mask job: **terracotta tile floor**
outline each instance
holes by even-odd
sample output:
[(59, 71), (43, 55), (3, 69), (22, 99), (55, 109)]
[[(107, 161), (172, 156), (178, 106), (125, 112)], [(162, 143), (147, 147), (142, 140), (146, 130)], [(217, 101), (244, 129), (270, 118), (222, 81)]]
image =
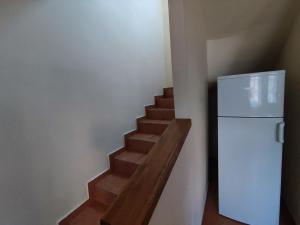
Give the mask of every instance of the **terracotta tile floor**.
[[(218, 194), (217, 183), (215, 182), (211, 182), (208, 193), (204, 216), (202, 225), (245, 225), (242, 223), (240, 223), (236, 221), (229, 219), (218, 214)], [(280, 221), (280, 225), (295, 225), (286, 207), (282, 206), (281, 209)]]

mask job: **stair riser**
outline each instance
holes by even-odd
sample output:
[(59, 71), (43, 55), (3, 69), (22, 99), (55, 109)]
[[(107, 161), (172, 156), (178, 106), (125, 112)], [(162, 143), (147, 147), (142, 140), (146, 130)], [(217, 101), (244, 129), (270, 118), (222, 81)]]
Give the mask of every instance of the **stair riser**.
[(117, 196), (111, 193), (105, 191), (99, 190), (97, 190), (97, 193), (95, 195), (95, 200), (105, 205), (110, 205), (114, 201)]
[(139, 123), (138, 126), (138, 131), (142, 133), (152, 134), (157, 135), (161, 135), (164, 131), (168, 125), (164, 124), (153, 124), (143, 123)]
[(145, 154), (147, 154), (153, 146), (154, 144), (154, 142), (151, 142), (139, 140), (130, 139), (129, 137), (126, 142), (127, 149), (129, 149), (129, 150)]
[(174, 96), (173, 92), (173, 88), (165, 88), (164, 91), (164, 97), (171, 98), (175, 97)]
[(138, 165), (134, 163), (128, 162), (121, 160), (115, 158), (115, 159), (112, 160), (112, 168), (113, 172), (124, 176), (129, 177), (134, 173), (138, 166)]
[(115, 200), (116, 196), (113, 194), (104, 190), (98, 189), (97, 190), (94, 186), (93, 188), (90, 188), (90, 198), (94, 200), (99, 202), (100, 203), (108, 206), (109, 205)]
[(151, 119), (160, 120), (171, 120), (175, 118), (175, 111), (173, 110), (158, 110), (152, 109), (148, 109), (147, 108), (146, 113), (147, 118)]
[(159, 108), (161, 108), (174, 109), (174, 101), (173, 99), (165, 98), (156, 98), (156, 106)]

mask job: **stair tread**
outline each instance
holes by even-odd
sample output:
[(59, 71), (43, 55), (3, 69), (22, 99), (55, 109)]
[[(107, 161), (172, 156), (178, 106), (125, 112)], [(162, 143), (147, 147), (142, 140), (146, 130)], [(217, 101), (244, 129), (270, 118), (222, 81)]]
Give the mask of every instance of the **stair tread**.
[(128, 181), (129, 178), (122, 176), (116, 174), (110, 173), (102, 179), (96, 183), (96, 188), (101, 188), (101, 189), (112, 193), (116, 195), (120, 194), (120, 192), (121, 192)]
[(68, 225), (81, 225), (85, 224), (92, 225), (99, 225), (100, 220), (103, 216), (106, 211), (107, 207), (107, 206), (104, 205), (95, 201), (90, 201), (84, 204), (71, 214), (69, 218), (67, 218), (66, 222), (62, 222), (61, 224)]
[(170, 121), (162, 120), (147, 119), (144, 119), (140, 121), (140, 123), (155, 124), (161, 124), (166, 125), (170, 124)]
[(159, 140), (160, 136), (158, 135), (149, 134), (141, 133), (136, 133), (132, 135), (128, 138), (131, 139), (144, 141), (153, 142), (157, 142)]
[(137, 164), (139, 164), (139, 165), (143, 163), (147, 157), (147, 155), (145, 154), (140, 153), (136, 152), (126, 151), (124, 152), (123, 152), (119, 155), (116, 157), (116, 159), (125, 161)]

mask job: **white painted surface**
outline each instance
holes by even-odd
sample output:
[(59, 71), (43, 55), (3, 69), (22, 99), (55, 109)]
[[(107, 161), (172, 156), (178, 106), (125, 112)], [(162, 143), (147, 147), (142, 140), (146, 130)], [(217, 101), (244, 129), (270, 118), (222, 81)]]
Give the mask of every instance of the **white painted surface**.
[(218, 116), (251, 117), (283, 117), (284, 109), (285, 71), (273, 71), (269, 72), (257, 73), (238, 75), (218, 77)]
[(123, 133), (135, 128), (135, 118), (144, 114), (144, 105), (153, 103), (153, 96), (161, 93), (166, 77), (165, 34), (163, 8), (160, 0), (130, 0), (126, 1), (82, 0), (47, 0), (43, 1), (27, 0), (5, 0), (0, 3), (0, 145), (1, 152), (0, 163), (0, 225), (53, 225), (68, 212), (87, 199), (86, 189), (88, 180), (107, 169), (107, 154), (123, 145)]
[(219, 176), (219, 211), (222, 215), (247, 224), (256, 225), (279, 225), (280, 196), (281, 188), (282, 145), (279, 141), (277, 135), (279, 124), (283, 122), (283, 118), (228, 118), (218, 117), (218, 138)]
[(206, 53), (205, 30), (203, 26), (202, 11), (202, 1), (194, 0), (169, 0), (170, 10), (171, 38), (174, 91), (175, 91), (176, 118), (192, 118), (192, 127), (187, 138), (177, 161), (149, 224), (154, 225), (200, 225), (202, 221), (203, 212), (205, 204), (207, 189), (207, 168), (206, 123), (207, 119), (206, 115), (207, 109), (207, 72)]
[(288, 207), (295, 220), (296, 224), (300, 225), (300, 153), (300, 144), (299, 140), (300, 126), (300, 121), (299, 117), (300, 113), (300, 93), (299, 89), (300, 85), (300, 66), (299, 62), (300, 52), (300, 12), (299, 10), (296, 22), (294, 23), (293, 28), (280, 59), (279, 67), (287, 70), (286, 81), (286, 141), (284, 154), (283, 186), (283, 196)]

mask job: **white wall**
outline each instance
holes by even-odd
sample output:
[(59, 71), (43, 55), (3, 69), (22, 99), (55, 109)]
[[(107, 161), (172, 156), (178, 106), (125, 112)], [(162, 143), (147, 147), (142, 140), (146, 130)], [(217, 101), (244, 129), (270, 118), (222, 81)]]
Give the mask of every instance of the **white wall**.
[(192, 127), (161, 197), (150, 222), (150, 225), (201, 225), (202, 219), (207, 190), (207, 157), (206, 136), (207, 128), (206, 124), (207, 98), (207, 76), (206, 45), (205, 34), (202, 17), (202, 1), (194, 0), (169, 0), (170, 8), (171, 38), (173, 73), (175, 95), (176, 117), (181, 118), (192, 118)]
[(286, 119), (286, 139), (284, 152), (283, 177), (283, 194), (289, 209), (296, 221), (296, 225), (300, 225), (300, 144), (299, 140), (300, 128), (300, 121), (299, 117), (300, 113), (300, 66), (299, 62), (300, 52), (300, 11), (291, 33), (280, 60), (279, 68), (286, 69), (287, 73), (286, 80)]
[(124, 1), (106, 0), (3, 0), (0, 4), (0, 145), (1, 152), (0, 163), (0, 225), (53, 225), (68, 212), (83, 202), (87, 197), (86, 187), (88, 181), (108, 168), (107, 154), (123, 145), (123, 133), (135, 128), (135, 118), (144, 114), (144, 105), (153, 103), (153, 96), (160, 93), (166, 82), (166, 64), (165, 46), (166, 30), (162, 4), (160, 0), (130, 0)]

